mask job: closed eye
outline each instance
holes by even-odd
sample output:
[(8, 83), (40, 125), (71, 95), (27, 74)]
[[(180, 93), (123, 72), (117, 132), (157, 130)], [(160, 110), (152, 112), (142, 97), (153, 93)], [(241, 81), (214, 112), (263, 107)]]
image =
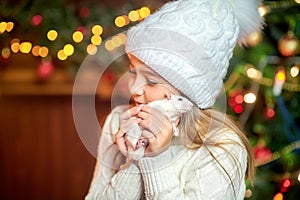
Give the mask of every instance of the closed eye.
[(134, 69), (129, 69), (129, 73), (135, 75), (136, 75), (136, 70)]
[(158, 84), (158, 82), (154, 80), (148, 79), (147, 80), (147, 84), (152, 85)]

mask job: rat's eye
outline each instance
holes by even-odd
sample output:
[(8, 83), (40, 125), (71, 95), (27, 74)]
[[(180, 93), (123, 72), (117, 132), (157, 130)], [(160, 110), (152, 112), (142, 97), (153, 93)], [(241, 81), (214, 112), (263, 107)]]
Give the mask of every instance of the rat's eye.
[(184, 100), (182, 98), (178, 98), (179, 102), (180, 101)]

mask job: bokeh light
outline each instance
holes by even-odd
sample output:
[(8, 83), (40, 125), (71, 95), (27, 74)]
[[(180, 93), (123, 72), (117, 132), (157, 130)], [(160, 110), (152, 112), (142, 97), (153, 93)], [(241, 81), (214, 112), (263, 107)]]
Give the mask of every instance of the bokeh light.
[(6, 30), (7, 32), (11, 32), (12, 31), (14, 27), (14, 23), (12, 22), (7, 22)]
[(0, 22), (0, 34), (5, 32), (5, 31), (7, 27), (7, 23), (5, 22)]
[(103, 33), (103, 29), (102, 26), (98, 25), (94, 25), (92, 28), (92, 33), (95, 35), (101, 35)]
[(102, 41), (102, 38), (98, 35), (93, 35), (91, 38), (91, 43), (95, 45), (100, 45)]
[(8, 59), (9, 58), (11, 53), (10, 49), (6, 47), (7, 48), (3, 48), (1, 52), (2, 57), (6, 59)]
[(65, 55), (70, 56), (74, 53), (74, 48), (72, 44), (66, 44), (63, 49), (63, 50), (65, 54)]
[(127, 22), (126, 21), (126, 17), (124, 16), (119, 16), (117, 17), (116, 17), (115, 21), (115, 25), (118, 27), (124, 27), (125, 26)]
[(38, 55), (39, 57), (39, 52), (40, 46), (39, 45), (35, 45), (32, 49), (32, 54), (37, 57)]
[(139, 15), (143, 18), (145, 18), (150, 15), (151, 12), (149, 8), (147, 7), (142, 7), (139, 11)]
[(297, 66), (293, 66), (290, 71), (291, 76), (294, 77), (298, 76), (299, 72), (299, 67)]
[(77, 43), (79, 43), (83, 41), (83, 33), (79, 31), (75, 31), (72, 36), (73, 41)]
[(11, 48), (12, 52), (16, 53), (19, 52), (20, 48), (20, 43), (16, 41), (17, 42), (13, 42), (11, 45)]
[(244, 97), (244, 101), (249, 104), (251, 104), (255, 102), (256, 100), (256, 95), (255, 94), (250, 92), (250, 93), (245, 94)]
[(49, 52), (49, 49), (47, 47), (43, 46), (39, 48), (39, 56), (41, 56), (43, 58), (47, 57)]
[(66, 60), (68, 56), (65, 54), (63, 50), (59, 50), (57, 54), (58, 59), (61, 60)]
[(86, 47), (88, 48), (86, 49), (88, 54), (91, 55), (95, 55), (97, 53), (97, 49), (96, 45), (90, 44)]
[(128, 15), (129, 20), (134, 22), (139, 20), (140, 15), (139, 14), (137, 11), (133, 10), (134, 11), (130, 11)]
[(20, 50), (21, 52), (26, 54), (30, 52), (32, 47), (32, 46), (31, 42), (22, 42), (20, 45)]
[(48, 30), (47, 37), (50, 41), (53, 41), (57, 38), (58, 34), (56, 30), (50, 30), (49, 32)]

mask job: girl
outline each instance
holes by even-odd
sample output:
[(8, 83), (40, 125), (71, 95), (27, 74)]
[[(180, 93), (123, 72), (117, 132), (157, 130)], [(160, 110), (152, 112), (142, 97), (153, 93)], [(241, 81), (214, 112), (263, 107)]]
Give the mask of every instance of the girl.
[[(130, 75), (128, 84), (134, 104), (132, 107), (126, 106), (117, 106), (108, 117), (104, 125), (99, 145), (98, 160), (89, 192), (85, 199), (225, 199), (243, 199), (245, 192), (245, 178), (253, 179), (254, 170), (252, 150), (246, 138), (241, 131), (228, 116), (211, 108), (220, 92), (234, 46), (238, 42), (243, 43), (246, 36), (261, 27), (261, 19), (257, 12), (258, 2), (254, 0), (242, 0), (238, 2), (231, 0), (224, 1), (218, 0), (180, 0), (167, 3), (162, 8), (128, 31), (127, 38), (126, 51), (130, 61)], [(182, 95), (194, 104), (192, 108), (179, 116), (175, 122), (171, 122), (160, 110), (150, 107), (148, 103), (166, 98), (166, 94)], [(146, 140), (144, 157), (125, 165), (128, 155), (128, 145), (126, 139), (126, 134), (134, 124), (138, 124), (142, 130), (142, 138)], [(174, 132), (180, 133), (178, 137), (174, 137)]]

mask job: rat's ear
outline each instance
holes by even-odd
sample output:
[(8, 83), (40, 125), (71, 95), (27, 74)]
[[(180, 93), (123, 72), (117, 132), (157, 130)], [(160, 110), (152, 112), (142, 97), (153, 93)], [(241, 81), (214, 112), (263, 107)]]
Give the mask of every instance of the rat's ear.
[(170, 92), (166, 92), (166, 96), (169, 101), (171, 98), (171, 93)]

